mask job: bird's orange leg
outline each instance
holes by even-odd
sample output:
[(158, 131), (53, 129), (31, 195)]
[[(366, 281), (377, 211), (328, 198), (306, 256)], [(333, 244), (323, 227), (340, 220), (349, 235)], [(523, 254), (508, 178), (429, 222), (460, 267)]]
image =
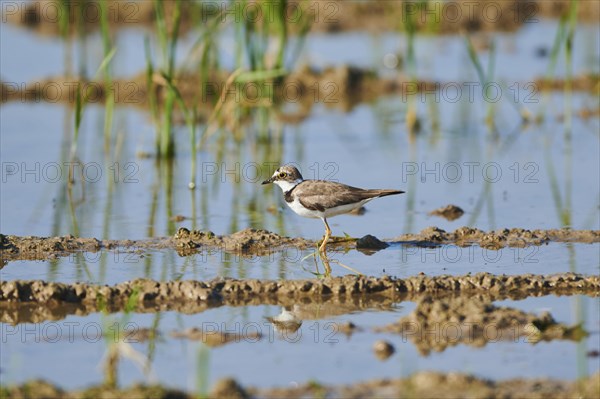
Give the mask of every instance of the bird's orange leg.
[(321, 244), (319, 248), (319, 252), (325, 255), (326, 255), (326, 244), (330, 237), (332, 232), (327, 222), (326, 218), (322, 219), (325, 225), (326, 229), (325, 235)]

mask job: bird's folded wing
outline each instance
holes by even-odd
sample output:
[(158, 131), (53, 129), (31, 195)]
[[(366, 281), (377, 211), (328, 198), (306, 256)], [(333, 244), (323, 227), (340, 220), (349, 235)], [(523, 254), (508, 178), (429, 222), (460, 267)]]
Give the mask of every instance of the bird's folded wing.
[(355, 203), (369, 198), (373, 198), (378, 196), (377, 190), (366, 190), (349, 186), (339, 183), (328, 181), (307, 180), (300, 184), (295, 191), (301, 204), (308, 209), (313, 210), (322, 211), (339, 206)]

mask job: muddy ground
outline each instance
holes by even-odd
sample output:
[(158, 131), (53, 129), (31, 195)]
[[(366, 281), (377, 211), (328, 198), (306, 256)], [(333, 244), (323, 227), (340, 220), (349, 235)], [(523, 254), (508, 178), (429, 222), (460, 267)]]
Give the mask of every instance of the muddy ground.
[[(329, 397), (362, 398), (366, 397), (393, 398), (423, 397), (432, 398), (501, 398), (506, 399), (527, 397), (531, 399), (542, 398), (597, 398), (600, 391), (600, 373), (576, 382), (570, 382), (542, 379), (515, 379), (496, 382), (477, 378), (469, 375), (453, 373), (419, 372), (406, 379), (374, 380), (350, 385), (332, 386), (312, 382), (303, 384), (296, 388), (259, 389), (242, 386), (233, 379), (224, 379), (217, 382), (207, 397), (240, 399), (245, 398), (322, 398)], [(43, 397), (48, 399), (87, 398), (117, 398), (128, 397), (162, 399), (184, 399), (198, 397), (197, 393), (188, 393), (160, 386), (134, 386), (120, 390), (102, 386), (91, 387), (83, 391), (65, 391), (44, 381), (32, 381), (19, 386), (0, 387), (0, 397), (10, 397), (16, 399), (30, 399)]]
[[(224, 251), (249, 256), (258, 256), (293, 248), (302, 250), (316, 247), (317, 241), (300, 238), (283, 237), (269, 231), (257, 229), (245, 229), (232, 234), (219, 236), (209, 231), (192, 231), (181, 227), (173, 237), (169, 237), (139, 240), (101, 240), (94, 238), (83, 238), (70, 235), (54, 237), (17, 236), (0, 234), (0, 256), (1, 264), (14, 260), (44, 260), (57, 258), (80, 252), (96, 252), (102, 250), (120, 251), (141, 253), (153, 249), (174, 249), (182, 256), (208, 251)], [(368, 251), (380, 250), (391, 244), (423, 246), (432, 246), (448, 244), (462, 246), (476, 245), (489, 249), (500, 249), (506, 247), (524, 247), (532, 245), (542, 245), (552, 242), (579, 243), (600, 243), (600, 230), (577, 230), (567, 229), (531, 230), (519, 228), (503, 229), (486, 232), (475, 228), (461, 227), (452, 232), (448, 232), (436, 227), (429, 227), (416, 234), (404, 234), (387, 241), (381, 241), (371, 236), (360, 238), (333, 237), (328, 245), (330, 250), (347, 249), (356, 249)]]
[[(497, 337), (506, 341), (523, 339), (532, 344), (542, 341), (565, 340), (579, 341), (590, 333), (579, 326), (556, 322), (550, 313), (536, 314), (493, 303), (500, 300), (549, 295), (575, 295), (600, 296), (600, 277), (565, 273), (548, 276), (526, 275), (509, 276), (480, 273), (474, 275), (429, 277), (422, 274), (405, 279), (354, 276), (288, 281), (216, 279), (209, 281), (156, 281), (140, 279), (109, 286), (80, 283), (67, 284), (42, 281), (0, 281), (0, 322), (13, 326), (23, 323), (37, 323), (102, 312), (125, 312), (152, 313), (171, 310), (190, 315), (223, 306), (281, 305), (298, 319), (279, 329), (297, 329), (303, 320), (318, 319), (367, 310), (391, 310), (404, 301), (416, 302), (414, 311), (390, 324), (372, 328), (374, 332), (392, 332), (407, 338), (424, 356), (459, 345), (484, 346)], [(230, 379), (219, 381), (209, 396), (238, 398), (255, 397), (420, 397), (527, 398), (600, 397), (600, 373), (576, 382), (524, 379), (489, 381), (467, 375), (419, 372), (405, 379), (376, 380), (341, 386), (326, 386), (311, 381), (296, 388), (261, 389), (245, 387)], [(276, 118), (287, 123), (303, 121), (316, 103), (348, 111), (358, 103), (369, 102), (385, 95), (443, 89), (444, 82), (413, 81), (402, 73), (402, 57), (395, 78), (380, 77), (371, 70), (345, 66), (316, 70), (303, 66), (280, 80), (271, 81), (272, 92), (253, 93), (254, 85), (239, 85), (235, 95), (223, 104), (222, 115), (240, 105), (257, 106), (257, 100), (284, 103), (292, 98), (297, 105), (291, 114), (276, 109)], [(13, 260), (48, 260), (83, 252), (118, 251), (141, 254), (156, 249), (176, 250), (180, 256), (209, 251), (222, 251), (249, 256), (260, 256), (292, 248), (304, 250), (316, 247), (317, 241), (279, 236), (269, 231), (249, 229), (221, 237), (209, 231), (191, 231), (182, 227), (173, 237), (139, 240), (104, 240), (76, 237), (20, 237), (0, 234), (0, 267)], [(565, 16), (571, 1), (460, 0), (442, 4), (438, 14), (413, 8), (416, 31), (434, 34), (454, 34), (468, 32), (515, 31), (537, 18)], [(550, 230), (502, 229), (488, 232), (463, 226), (451, 233), (433, 226), (417, 234), (405, 234), (383, 242), (369, 235), (360, 239), (334, 237), (328, 247), (330, 251), (352, 249), (375, 251), (390, 245), (435, 246), (440, 245), (479, 246), (490, 249), (544, 245), (551, 242), (600, 243), (600, 231), (560, 229)], [(405, 31), (408, 14), (399, 1), (353, 2), (336, 1), (322, 2), (312, 1), (301, 5), (311, 12), (311, 32), (369, 31), (374, 32)], [(198, 395), (158, 386), (135, 386), (119, 390), (101, 385), (81, 391), (65, 391), (42, 381), (31, 381), (19, 386), (0, 386), (0, 398), (68, 398), (91, 397), (190, 398)], [(22, 86), (6, 81), (0, 84), (0, 101), (42, 101), (75, 104), (74, 90), (47, 90), (52, 87), (72, 88), (77, 77), (48, 77)], [(231, 71), (218, 71), (206, 79), (212, 85), (203, 87), (197, 76), (179, 75), (174, 82), (187, 104), (199, 105), (199, 119), (208, 119)], [(60, 35), (60, 25), (48, 8), (64, 3), (47, 0), (16, 4), (18, 9), (3, 8), (5, 20), (43, 34)], [(168, 88), (161, 75), (153, 76), (154, 92), (148, 92), (145, 72), (129, 78), (115, 79), (114, 85), (121, 88), (114, 102), (148, 109), (150, 95), (163, 102)], [(153, 2), (108, 1), (111, 30), (135, 27), (155, 29)], [(261, 337), (241, 337), (218, 331), (211, 335), (194, 327), (181, 331), (139, 329), (139, 341), (158, 336), (202, 341), (213, 347)], [(540, 90), (564, 90), (567, 85), (577, 91), (600, 93), (599, 75), (581, 75), (570, 81), (538, 79), (535, 83)], [(205, 18), (192, 2), (183, 2), (181, 33), (189, 31)], [(582, 1), (578, 7), (578, 22), (600, 21), (600, 1)], [(102, 82), (84, 82), (90, 102), (104, 102), (108, 90)], [(66, 34), (76, 37), (79, 25), (86, 34), (99, 30), (99, 19), (88, 18), (80, 25), (73, 18)], [(83, 4), (90, 9), (98, 2), (64, 2), (73, 17)], [(461, 214), (457, 208), (443, 208), (434, 214), (453, 220)], [(351, 336), (365, 327), (339, 323), (338, 330)], [(457, 327), (441, 335), (418, 334), (442, 325)], [(484, 18), (483, 10), (500, 7), (497, 19)], [(474, 36), (476, 48), (487, 46), (486, 33)], [(165, 2), (166, 21), (170, 25), (173, 2)], [(577, 113), (583, 118), (600, 112), (598, 107)], [(296, 34), (299, 27), (290, 23), (289, 34)], [(454, 6), (461, 16), (452, 20)], [(493, 324), (496, 335), (484, 329)]]
[[(0, 322), (15, 326), (19, 324), (61, 320), (72, 315), (82, 316), (100, 312), (119, 312), (154, 313), (164, 311), (175, 311), (186, 314), (199, 313), (222, 306), (275, 305), (283, 307), (294, 318), (282, 324), (276, 320), (269, 320), (277, 330), (296, 331), (304, 320), (318, 319), (368, 310), (392, 310), (405, 300), (415, 302), (417, 306), (411, 313), (387, 325), (368, 327), (373, 332), (396, 333), (407, 339), (425, 356), (459, 345), (486, 346), (489, 342), (523, 340), (533, 345), (541, 341), (565, 340), (578, 341), (591, 334), (580, 325), (568, 325), (556, 321), (550, 313), (536, 314), (505, 306), (495, 306), (496, 301), (548, 295), (575, 295), (600, 296), (600, 276), (565, 273), (544, 276), (527, 274), (510, 276), (478, 273), (473, 275), (429, 277), (422, 274), (403, 279), (352, 275), (302, 280), (241, 280), (222, 278), (206, 281), (158, 281), (139, 279), (109, 286), (84, 283), (59, 283), (37, 280), (0, 281)], [(512, 397), (553, 398), (572, 397), (595, 398), (600, 388), (600, 374), (573, 383), (553, 380), (523, 380), (489, 381), (466, 375), (419, 372), (406, 379), (376, 380), (341, 386), (327, 386), (312, 382), (293, 388), (260, 389), (241, 386), (233, 380), (220, 380), (214, 387), (210, 397), (393, 397)], [(70, 236), (58, 237), (24, 237), (0, 235), (0, 254), (4, 263), (19, 259), (49, 259), (81, 252), (122, 251), (138, 253), (158, 249), (175, 250), (182, 256), (204, 251), (226, 251), (252, 256), (293, 248), (307, 249), (316, 247), (316, 241), (281, 236), (264, 230), (247, 229), (230, 235), (218, 236), (208, 231), (192, 231), (181, 227), (173, 237), (141, 240), (103, 240)], [(433, 227), (416, 234), (403, 235), (382, 243), (424, 246), (447, 244), (489, 247), (540, 245), (552, 242), (600, 243), (600, 231), (563, 229), (551, 230), (504, 229), (488, 232), (465, 227), (449, 232)], [(195, 395), (160, 386), (135, 386), (119, 390), (105, 386), (90, 387), (84, 391), (64, 391), (45, 382), (31, 381), (20, 386), (0, 387), (0, 397), (29, 398), (121, 397), (186, 398)], [(183, 330), (158, 330), (154, 327), (141, 327), (135, 336), (120, 337), (142, 341), (158, 337), (201, 341), (212, 347), (262, 339), (260, 335), (249, 337), (236, 335), (226, 331), (207, 331), (194, 327)], [(381, 248), (381, 242), (375, 237), (352, 239), (338, 237), (332, 240), (329, 251), (366, 246)], [(338, 331), (349, 336), (364, 331), (366, 327), (348, 322), (335, 324)], [(425, 334), (440, 325), (449, 326), (442, 334)]]
[[(521, 339), (533, 344), (541, 341), (564, 340), (578, 341), (589, 334), (579, 325), (568, 326), (555, 321), (549, 311), (539, 315), (512, 308), (494, 306), (489, 295), (471, 295), (467, 296), (449, 295), (439, 297), (424, 295), (417, 300), (417, 308), (410, 314), (392, 324), (376, 329), (376, 331), (397, 333), (411, 340), (423, 356), (429, 355), (432, 351), (441, 352), (452, 346), (463, 345), (482, 347), (491, 342), (515, 342)], [(428, 331), (436, 331), (441, 326), (445, 326), (445, 334), (427, 334)]]
[[(297, 123), (308, 115), (315, 104), (322, 104), (328, 108), (341, 110), (347, 112), (360, 103), (369, 102), (386, 95), (407, 93), (412, 94), (425, 91), (430, 92), (444, 88), (443, 84), (430, 81), (414, 81), (407, 75), (398, 71), (395, 78), (380, 77), (373, 70), (345, 65), (318, 70), (305, 66), (291, 71), (282, 79), (271, 80), (260, 84), (254, 81), (228, 86), (227, 81), (233, 72), (224, 70), (212, 71), (210, 76), (201, 81), (197, 73), (181, 73), (173, 81), (185, 102), (187, 107), (196, 107), (199, 118), (207, 118), (212, 112), (224, 88), (228, 88), (221, 113), (226, 114), (229, 107), (269, 105), (291, 103), (295, 104), (294, 113), (278, 113), (277, 118), (288, 123)], [(53, 76), (34, 80), (23, 85), (5, 81), (0, 87), (0, 102), (21, 101), (75, 104), (77, 83), (81, 84), (83, 93), (91, 103), (104, 103), (108, 93), (107, 87), (103, 81), (84, 80), (71, 76)], [(110, 86), (115, 92), (115, 104), (138, 107), (148, 111), (150, 107), (150, 95), (154, 96), (159, 105), (164, 103), (168, 88), (168, 84), (162, 76), (155, 74), (153, 78), (155, 91), (149, 94), (146, 72), (141, 72), (133, 77), (115, 78)], [(588, 85), (579, 87), (575, 78), (573, 89), (591, 90)]]
[[(130, 312), (151, 313), (174, 310), (186, 314), (198, 313), (222, 306), (279, 305), (286, 309), (289, 317), (284, 322), (271, 318), (266, 319), (280, 332), (295, 333), (305, 320), (316, 320), (368, 310), (389, 311), (404, 301), (413, 301), (418, 304), (413, 311), (392, 324), (370, 328), (374, 333), (387, 332), (397, 333), (408, 340), (425, 356), (458, 345), (481, 347), (491, 342), (520, 340), (532, 344), (542, 341), (564, 340), (579, 341), (591, 334), (580, 325), (568, 325), (556, 322), (550, 313), (535, 314), (509, 307), (497, 307), (492, 302), (509, 298), (520, 299), (530, 296), (583, 294), (593, 296), (600, 296), (600, 276), (587, 277), (571, 274), (548, 276), (530, 276), (500, 277), (484, 273), (471, 276), (453, 277), (449, 276), (433, 277), (418, 276), (402, 280), (386, 278), (347, 277), (299, 281), (272, 281), (220, 279), (207, 282), (196, 281), (164, 282), (137, 280), (109, 287), (78, 283), (73, 284), (49, 283), (42, 281), (16, 281), (0, 283), (0, 322), (15, 326), (19, 324), (61, 320), (71, 315), (82, 316), (99, 312)], [(153, 337), (170, 337), (204, 342), (207, 346), (214, 347), (242, 342), (256, 342), (264, 338), (259, 334), (212, 330), (206, 331), (194, 326), (184, 330), (161, 331), (151, 327), (139, 327), (133, 335), (129, 333), (120, 337), (128, 342), (141, 342)], [(333, 332), (349, 335), (365, 331), (365, 327), (349, 322), (332, 324)], [(383, 359), (395, 351), (389, 343), (383, 343), (389, 348)], [(440, 333), (430, 334), (437, 329)]]
[(566, 242), (595, 243), (600, 242), (600, 230), (574, 230), (565, 228), (544, 230), (537, 229), (531, 230), (519, 228), (503, 229), (486, 232), (476, 228), (466, 227), (461, 227), (452, 232), (447, 232), (436, 227), (429, 227), (416, 234), (405, 234), (395, 238), (390, 242), (411, 243), (418, 245), (445, 244), (453, 244), (461, 246), (476, 245), (489, 249), (498, 249), (506, 247), (523, 247), (533, 245), (542, 245), (551, 242)]
[[(454, 87), (456, 83), (415, 80), (398, 70), (393, 78), (380, 76), (372, 70), (345, 65), (318, 70), (305, 66), (292, 71), (284, 77), (259, 84), (253, 81), (228, 86), (227, 81), (231, 75), (231, 71), (215, 71), (205, 81), (200, 81), (198, 74), (180, 74), (173, 81), (188, 108), (196, 107), (198, 121), (205, 121), (210, 118), (223, 91), (227, 87), (220, 115), (226, 115), (233, 109), (240, 106), (278, 105), (289, 103), (295, 104), (294, 109), (285, 111), (276, 106), (275, 117), (280, 121), (291, 124), (299, 123), (310, 115), (312, 109), (317, 103), (329, 108), (349, 112), (358, 104), (372, 102), (383, 96), (396, 94), (405, 96), (444, 91), (447, 85)], [(18, 101), (75, 104), (77, 84), (81, 84), (83, 94), (89, 103), (104, 103), (108, 93), (107, 87), (103, 81), (90, 81), (68, 76), (53, 76), (25, 83), (0, 82), (0, 103)], [(162, 76), (155, 74), (153, 93), (148, 92), (146, 72), (127, 78), (115, 78), (110, 86), (113, 90), (115, 103), (119, 105), (133, 106), (150, 112), (150, 94), (160, 105), (165, 101), (168, 85)], [(600, 90), (600, 76), (595, 74), (585, 74), (573, 77), (569, 83), (571, 90), (599, 94)], [(567, 84), (564, 80), (539, 78), (535, 83), (537, 91), (563, 91)], [(576, 113), (583, 118), (599, 114), (598, 108), (584, 108)], [(175, 123), (185, 123), (182, 113), (176, 113)], [(225, 118), (224, 123), (230, 122)]]
[(600, 295), (600, 276), (594, 275), (586, 276), (574, 273), (561, 273), (547, 276), (528, 274), (507, 276), (487, 273), (478, 273), (473, 275), (459, 276), (448, 275), (429, 277), (422, 274), (403, 279), (390, 277), (347, 276), (305, 280), (268, 280), (219, 278), (208, 281), (187, 280), (183, 281), (157, 281), (145, 279), (138, 279), (117, 284), (113, 286), (82, 283), (72, 284), (31, 280), (0, 281), (0, 302), (36, 302), (48, 305), (53, 302), (80, 303), (99, 306), (106, 301), (115, 306), (123, 305), (134, 296), (136, 306), (144, 307), (149, 304), (162, 305), (183, 301), (200, 302), (219, 304), (242, 304), (260, 298), (266, 302), (273, 301), (285, 305), (336, 298), (350, 299), (354, 296), (367, 295), (380, 295), (394, 298), (404, 294), (411, 295), (424, 294), (459, 293), (496, 295), (503, 298), (522, 298), (532, 295), (562, 294), (566, 295), (583, 294), (594, 296)]
[[(137, 312), (152, 312), (172, 310), (184, 313), (196, 313), (220, 306), (242, 306), (268, 304), (289, 307), (296, 305), (307, 308), (314, 304), (324, 304), (340, 311), (390, 307), (394, 303), (410, 300), (420, 302), (426, 297), (440, 298), (437, 303), (450, 300), (443, 297), (452, 294), (481, 295), (474, 306), (481, 310), (490, 310), (491, 302), (504, 299), (522, 299), (530, 296), (557, 295), (600, 295), (600, 276), (584, 276), (572, 273), (565, 273), (548, 276), (536, 275), (499, 276), (487, 273), (478, 273), (474, 275), (428, 277), (423, 274), (404, 279), (385, 277), (346, 276), (307, 280), (253, 280), (219, 279), (208, 281), (158, 281), (139, 279), (108, 286), (80, 283), (67, 284), (34, 280), (0, 281), (0, 321), (12, 324), (61, 319), (70, 314), (83, 315), (100, 311), (116, 312), (125, 310), (126, 306)], [(452, 307), (463, 313), (465, 304), (453, 300)], [(526, 324), (532, 320), (522, 319)]]
[[(411, 21), (419, 32), (453, 34), (464, 32), (514, 31), (525, 24), (537, 22), (539, 18), (559, 18), (569, 11), (570, 0), (500, 0), (483, 0), (475, 2), (467, 0), (455, 0), (451, 2), (432, 2), (426, 5), (417, 1), (387, 1), (351, 2), (340, 0), (323, 1), (313, 0), (307, 2), (289, 0), (286, 12), (287, 31), (292, 35), (308, 28), (312, 32), (334, 32), (364, 30), (374, 32), (401, 31), (406, 29)], [(88, 34), (100, 29), (100, 8), (97, 1), (68, 2), (65, 9), (59, 9), (53, 0), (42, 0), (29, 3), (19, 3), (5, 11), (5, 17), (8, 22), (25, 27), (44, 35), (76, 34), (78, 29)], [(268, 7), (243, 7), (243, 3), (229, 7), (226, 3), (215, 1), (203, 6), (190, 2), (183, 2), (179, 32), (184, 33), (201, 24), (207, 25), (215, 20), (223, 24), (231, 24), (235, 17), (260, 22), (269, 11)], [(138, 2), (109, 0), (107, 5), (109, 26), (111, 30), (130, 27), (151, 28), (155, 25), (154, 3), (145, 1)], [(595, 1), (581, 1), (578, 7), (577, 17), (579, 21), (591, 22), (600, 20), (600, 4)], [(173, 2), (165, 2), (165, 18), (168, 28), (172, 30)], [(61, 27), (60, 13), (68, 17), (70, 24), (65, 32)]]

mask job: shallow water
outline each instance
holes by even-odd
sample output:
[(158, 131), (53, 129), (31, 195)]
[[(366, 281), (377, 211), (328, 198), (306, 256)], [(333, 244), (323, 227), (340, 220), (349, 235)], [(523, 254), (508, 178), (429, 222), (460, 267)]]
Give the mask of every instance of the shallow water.
[[(307, 279), (324, 272), (321, 261), (316, 262), (310, 251), (289, 248), (263, 256), (244, 256), (216, 251), (204, 252), (182, 258), (173, 251), (152, 251), (139, 254), (134, 251), (118, 252), (81, 253), (50, 261), (12, 261), (1, 270), (2, 280), (35, 279), (67, 283), (82, 281), (106, 284), (113, 284), (138, 278), (148, 278), (158, 280), (188, 279), (205, 280), (221, 277), (264, 279)], [(539, 247), (535, 246), (524, 248), (505, 248), (498, 250), (490, 250), (476, 246), (466, 247), (447, 245), (431, 248), (419, 248), (407, 245), (397, 244), (373, 254), (366, 254), (352, 249), (348, 253), (328, 251), (333, 276), (342, 276), (355, 271), (367, 275), (380, 277), (386, 275), (402, 278), (410, 277), (422, 272), (429, 276), (447, 275), (462, 275), (481, 272), (512, 275), (529, 273), (542, 275), (569, 272), (588, 274), (600, 274), (600, 264), (597, 244), (572, 244), (553, 243)]]
[[(498, 301), (497, 305), (513, 307), (538, 314), (549, 310), (557, 321), (572, 325), (581, 321), (591, 336), (579, 342), (560, 341), (529, 343), (526, 337), (513, 341), (491, 342), (480, 348), (461, 344), (427, 355), (421, 355), (410, 339), (393, 334), (373, 332), (373, 328), (386, 325), (410, 313), (415, 308), (412, 302), (399, 303), (391, 310), (359, 310), (334, 316), (314, 305), (297, 310), (303, 317), (300, 329), (294, 332), (282, 333), (265, 319), (278, 315), (282, 309), (274, 306), (223, 307), (192, 315), (165, 312), (158, 314), (133, 314), (126, 321), (121, 313), (103, 317), (96, 314), (84, 317), (70, 316), (63, 320), (14, 326), (2, 324), (4, 382), (19, 382), (34, 378), (45, 378), (66, 388), (79, 388), (102, 382), (102, 359), (108, 344), (98, 335), (101, 330), (112, 340), (117, 327), (130, 333), (136, 329), (157, 326), (161, 336), (152, 344), (131, 339), (131, 345), (143, 359), (151, 357), (151, 372), (146, 377), (131, 359), (124, 359), (119, 366), (119, 380), (124, 386), (137, 381), (156, 381), (168, 386), (197, 391), (198, 372), (209, 379), (211, 385), (220, 378), (232, 375), (243, 384), (263, 387), (286, 386), (313, 380), (329, 384), (376, 378), (395, 378), (423, 370), (466, 372), (492, 379), (543, 377), (572, 379), (599, 371), (597, 359), (586, 356), (587, 351), (598, 349), (600, 303), (597, 298), (548, 296), (517, 301)], [(173, 330), (181, 331), (193, 327), (202, 328), (206, 331), (222, 330), (242, 334), (239, 340), (221, 347), (209, 348), (198, 342), (176, 339), (169, 335)], [(396, 353), (384, 361), (378, 360), (372, 351), (372, 344), (379, 339), (387, 340), (395, 346)], [(362, 329), (349, 336), (335, 330), (332, 323), (342, 323), (350, 321)], [(572, 316), (573, 308), (582, 310), (582, 320)], [(59, 358), (70, 359), (59, 367), (52, 367)], [(446, 337), (441, 326), (439, 331), (422, 332)], [(251, 336), (257, 332), (262, 334), (261, 340)]]
[[(388, 98), (372, 106), (362, 105), (347, 115), (319, 110), (301, 125), (284, 129), (285, 151), (281, 159), (299, 163), (306, 178), (327, 178), (357, 186), (399, 188), (407, 191), (404, 195), (380, 199), (367, 205), (367, 214), (358, 217), (343, 215), (330, 220), (334, 234), (358, 237), (368, 234), (388, 238), (434, 225), (448, 231), (466, 225), (486, 230), (509, 227), (540, 228), (546, 229), (562, 227), (552, 189), (554, 183), (558, 184), (562, 201), (568, 196), (572, 202), (570, 213), (572, 228), (592, 228), (598, 224), (598, 196), (584, 194), (600, 180), (598, 149), (597, 121), (584, 122), (575, 118), (572, 139), (565, 141), (562, 130), (550, 126), (533, 127), (523, 132), (503, 131), (496, 142), (484, 132), (446, 131), (437, 139), (432, 132), (418, 136), (413, 145), (402, 131), (403, 123), (397, 120), (385, 130), (380, 129), (377, 113), (400, 105), (400, 98)], [(201, 228), (222, 234), (248, 227), (261, 227), (286, 235), (319, 238), (325, 229), (320, 221), (298, 217), (286, 208), (280, 190), (259, 185), (277, 162), (252, 158), (251, 154), (241, 152), (241, 158), (227, 157), (221, 162), (205, 151), (199, 155), (198, 182), (202, 185), (194, 195), (187, 187), (189, 176), (188, 155), (184, 149), (174, 165), (171, 198), (167, 197), (165, 176), (152, 160), (136, 158), (136, 152), (152, 150), (151, 128), (137, 111), (120, 109), (117, 118), (129, 136), (119, 157), (107, 160), (94, 149), (103, 142), (94, 123), (102, 120), (100, 109), (91, 107), (80, 145), (86, 154), (81, 161), (85, 192), (76, 196), (86, 199), (75, 208), (80, 235), (119, 239), (169, 235), (179, 226)], [(13, 104), (3, 106), (7, 116), (1, 121), (3, 162), (6, 169), (2, 192), (3, 232), (21, 235), (51, 235), (72, 233), (74, 223), (62, 194), (70, 165), (61, 159), (58, 143), (61, 139), (64, 112), (60, 106)], [(453, 222), (427, 215), (429, 211), (453, 203), (465, 209), (465, 215)], [(179, 223), (169, 223), (168, 218), (176, 214), (192, 218)], [(442, 117), (452, 118), (451, 106), (441, 103)], [(579, 104), (590, 100), (588, 95), (576, 95)], [(150, 217), (154, 200), (158, 210), (152, 223)], [(33, 112), (45, 119), (27, 118)], [(182, 133), (179, 142), (183, 146), (187, 139)], [(274, 214), (266, 211), (271, 207), (277, 208)], [(19, 151), (26, 145), (28, 152)]]
[[(352, 65), (365, 68), (374, 68), (383, 73), (392, 69), (384, 60), (385, 54), (394, 54), (401, 58), (406, 51), (407, 43), (406, 36), (400, 33), (369, 34), (362, 32), (343, 32), (332, 34), (314, 34), (307, 37), (298, 63), (323, 68), (334, 65)], [(548, 57), (536, 55), (542, 49), (550, 53), (558, 25), (558, 20), (542, 20), (524, 25), (517, 33), (498, 33), (494, 35), (497, 48), (502, 58), (498, 60), (511, 68), (498, 68), (498, 78), (524, 82), (547, 73)], [(28, 53), (13, 52), (11, 57), (3, 57), (2, 64), (5, 81), (26, 82), (48, 76), (59, 76), (64, 73), (64, 60), (68, 50), (60, 38), (48, 36), (44, 37), (6, 23), (2, 27), (1, 46), (6, 49), (31, 48), (45, 61), (41, 63), (29, 62)], [(417, 72), (419, 78), (443, 81), (464, 80), (465, 74), (471, 74), (475, 79), (475, 72), (468, 58), (463, 38), (459, 35), (423, 35), (416, 37), (415, 44), (417, 65), (422, 65)], [(115, 75), (125, 77), (137, 74), (146, 67), (143, 43), (143, 36), (148, 31), (131, 27), (121, 29), (114, 35), (119, 57), (114, 58)], [(578, 34), (574, 36), (573, 57), (575, 71), (598, 72), (598, 27), (593, 23), (580, 23), (577, 28)], [(235, 40), (233, 29), (228, 29), (219, 40), (221, 66), (234, 70)], [(91, 75), (103, 57), (102, 52), (94, 50), (101, 47), (102, 36), (97, 32), (86, 37), (86, 45), (95, 51), (86, 51), (88, 71)], [(193, 32), (178, 41), (177, 57), (184, 60), (187, 56), (196, 37)], [(80, 49), (77, 44), (72, 47), (72, 57), (76, 60), (80, 55)], [(564, 64), (558, 63), (556, 73), (560, 78), (565, 74)], [(483, 65), (487, 65), (487, 53), (481, 55)], [(290, 47), (296, 47), (295, 37), (291, 37)]]

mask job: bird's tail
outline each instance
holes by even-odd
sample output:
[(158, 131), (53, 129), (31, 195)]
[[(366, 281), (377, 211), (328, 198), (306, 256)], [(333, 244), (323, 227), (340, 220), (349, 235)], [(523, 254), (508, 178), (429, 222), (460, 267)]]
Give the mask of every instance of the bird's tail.
[(405, 193), (405, 192), (400, 190), (386, 189), (374, 189), (372, 190), (368, 190), (370, 194), (374, 197), (382, 197), (391, 195), (395, 195)]

